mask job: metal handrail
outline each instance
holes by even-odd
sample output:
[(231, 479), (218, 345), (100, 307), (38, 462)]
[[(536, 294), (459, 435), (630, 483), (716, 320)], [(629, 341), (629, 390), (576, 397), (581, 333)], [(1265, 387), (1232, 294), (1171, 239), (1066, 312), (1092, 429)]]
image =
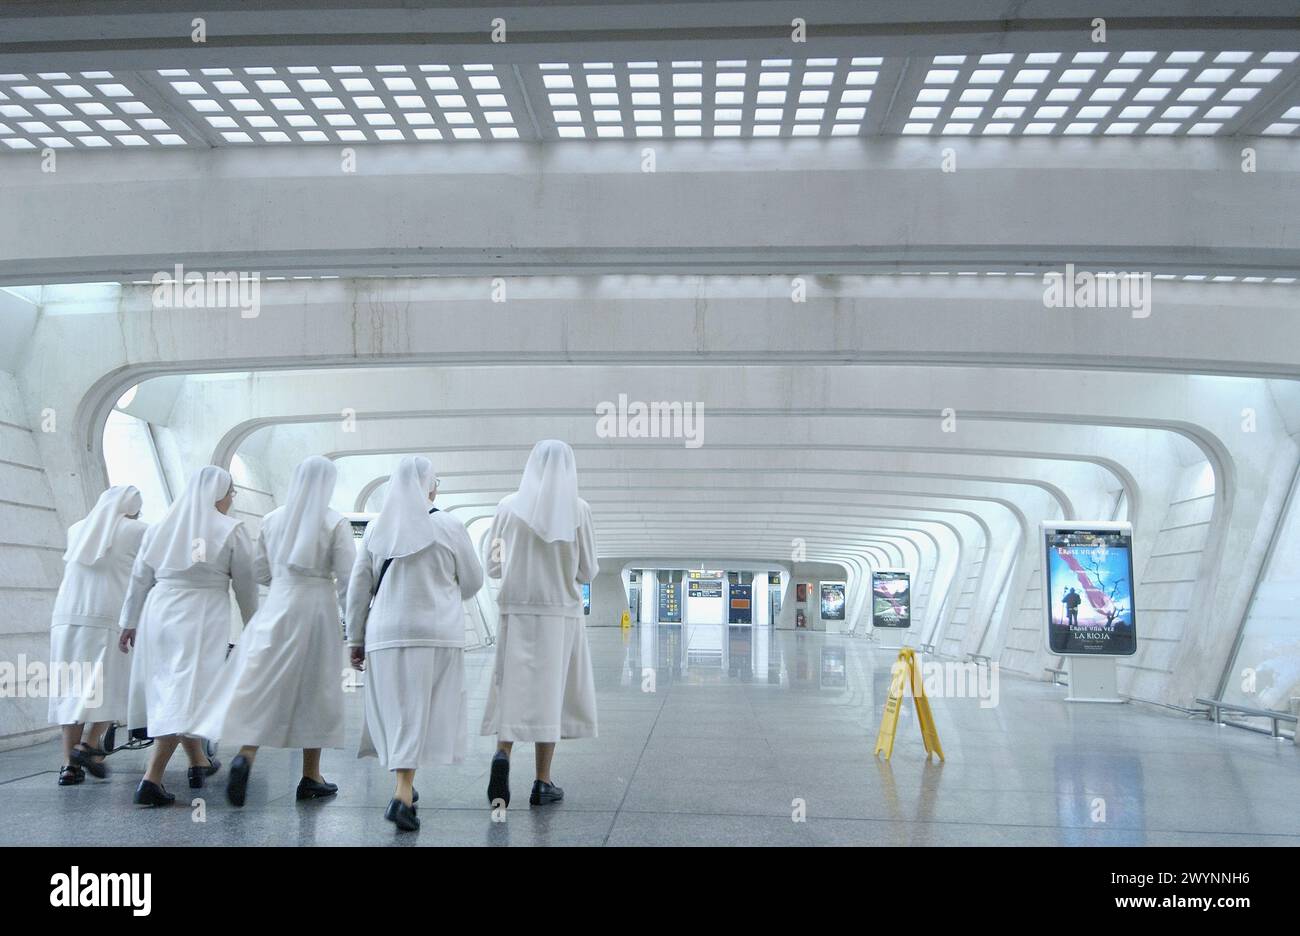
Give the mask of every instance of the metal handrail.
[(1158, 701), (1135, 696), (1120, 694), (1128, 701), (1165, 708), (1185, 715), (1190, 718), (1205, 719), (1210, 718), (1208, 709), (1184, 707), (1176, 704)]
[[(1208, 718), (1219, 725), (1226, 725), (1263, 734), (1268, 734), (1276, 740), (1289, 740), (1282, 732), (1280, 726), (1283, 721), (1293, 724), (1300, 723), (1300, 718), (1292, 714), (1203, 698), (1195, 698), (1196, 703), (1208, 706)], [(1236, 722), (1227, 721), (1222, 717), (1224, 712), (1251, 717), (1268, 719), (1271, 723), (1271, 730), (1267, 731), (1261, 728)]]

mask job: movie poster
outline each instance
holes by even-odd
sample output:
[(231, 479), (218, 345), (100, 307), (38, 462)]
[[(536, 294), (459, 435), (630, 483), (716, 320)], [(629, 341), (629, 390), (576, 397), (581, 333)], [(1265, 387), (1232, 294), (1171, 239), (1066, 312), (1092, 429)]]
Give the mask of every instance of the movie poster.
[(1051, 653), (1063, 655), (1133, 655), (1136, 651), (1131, 530), (1126, 524), (1097, 524), (1082, 528), (1045, 528), (1045, 585), (1048, 602), (1048, 648)]
[(910, 628), (910, 575), (907, 571), (874, 570), (872, 574), (872, 622), (874, 627), (899, 628)]
[(845, 583), (821, 583), (821, 616), (823, 620), (845, 620), (845, 593), (846, 587)]

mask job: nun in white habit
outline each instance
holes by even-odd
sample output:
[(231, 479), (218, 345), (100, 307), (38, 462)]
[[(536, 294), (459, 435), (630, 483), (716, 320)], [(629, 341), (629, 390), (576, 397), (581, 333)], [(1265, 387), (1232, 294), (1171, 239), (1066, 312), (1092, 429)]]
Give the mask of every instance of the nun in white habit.
[(295, 798), (305, 800), (335, 795), (338, 786), (326, 782), (320, 772), (320, 749), (344, 747), (343, 685), (344, 657), (340, 617), (356, 552), (350, 522), (329, 507), (337, 477), (337, 466), (327, 458), (312, 455), (295, 468), (285, 504), (265, 516), (256, 549), (255, 568), (258, 582), (271, 590), (242, 634), (222, 673), (195, 733), (243, 745), (230, 766), (227, 794), (231, 804), (242, 807), (258, 746), (303, 749), (303, 770)]
[(123, 647), (134, 646), (127, 724), (132, 728), (146, 728), (154, 740), (145, 774), (136, 791), (134, 802), (150, 806), (170, 805), (176, 798), (161, 785), (164, 771), (178, 743), (184, 747), (190, 764), (188, 775), (190, 788), (197, 788), (221, 766), (205, 754), (195, 730), (202, 716), (201, 705), (218, 681), (226, 657), (232, 587), (245, 624), (258, 607), (251, 541), (242, 523), (228, 516), (235, 494), (230, 474), (217, 466), (205, 466), (194, 475), (162, 521), (148, 529), (134, 566), (121, 620)]
[(352, 571), (347, 598), (347, 633), (354, 668), (365, 668), (364, 717), (359, 756), (376, 756), (396, 777), (396, 791), (384, 816), (404, 831), (419, 829), (413, 782), (417, 767), (461, 762), (467, 746), (466, 692), (464, 686), (465, 601), (477, 593), (483, 582), (482, 569), (465, 528), (448, 513), (430, 510), (436, 493), (436, 478), (428, 458), (404, 457), (390, 480), (381, 513), (368, 527)]
[(578, 496), (575, 457), (569, 445), (557, 440), (543, 440), (532, 449), (518, 491), (500, 501), (489, 536), (490, 552), (487, 575), (501, 580), (495, 664), (481, 734), (498, 736), (498, 749), (491, 762), (488, 798), (494, 807), (509, 804), (509, 758), (514, 741), (535, 742), (536, 777), (529, 800), (533, 806), (561, 801), (564, 791), (551, 782), (550, 767), (557, 740), (597, 736), (594, 683), (584, 625), (581, 586), (592, 582), (598, 571), (590, 506)]
[(54, 603), (50, 643), (49, 723), (62, 726), (63, 763), (58, 780), (59, 786), (81, 783), (87, 771), (99, 779), (108, 776), (100, 743), (110, 723), (126, 720), (131, 658), (119, 649), (119, 620), (133, 563), (148, 525), (138, 519), (142, 504), (141, 494), (134, 486), (115, 486), (102, 493), (90, 514), (69, 529), (63, 578)]

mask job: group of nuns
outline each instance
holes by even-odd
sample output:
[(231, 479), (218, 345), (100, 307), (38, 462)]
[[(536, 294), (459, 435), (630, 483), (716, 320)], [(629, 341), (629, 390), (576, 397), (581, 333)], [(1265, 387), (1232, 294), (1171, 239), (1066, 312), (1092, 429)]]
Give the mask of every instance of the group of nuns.
[[(230, 512), (236, 491), (229, 473), (215, 465), (200, 468), (161, 521), (151, 526), (138, 519), (143, 499), (134, 486), (115, 486), (103, 493), (89, 515), (69, 529), (64, 577), (55, 602), (51, 633), (51, 671), (84, 674), (51, 690), (49, 720), (62, 727), (61, 786), (107, 776), (103, 736), (112, 723), (145, 730), (154, 742), (133, 802), (162, 807), (176, 800), (163, 786), (163, 774), (178, 744), (186, 750), (189, 787), (199, 789), (222, 765), (208, 754), (204, 739), (241, 745), (229, 768), (227, 797), (242, 807), (259, 747), (303, 749), (299, 801), (332, 796), (338, 789), (320, 773), (321, 749), (344, 747), (344, 694), (354, 683), (345, 679), (338, 618), (342, 612), (351, 667), (364, 673), (364, 715), (358, 757), (372, 756), (396, 775), (396, 789), (384, 816), (402, 831), (419, 829), (414, 778), (418, 767), (462, 762), (468, 743), (464, 673), (465, 603), (483, 585), (483, 570), (464, 525), (433, 506), (438, 480), (427, 457), (404, 457), (391, 477), (382, 508), (356, 548), (350, 521), (330, 508), (338, 471), (331, 460), (314, 455), (296, 466), (284, 504), (265, 516), (256, 541)], [(535, 743), (536, 779), (528, 802), (538, 806), (563, 799), (549, 772), (557, 740), (597, 736), (594, 685), (584, 626), (581, 588), (598, 574), (590, 506), (578, 496), (574, 453), (565, 442), (546, 439), (532, 449), (518, 491), (500, 501), (489, 535), (487, 575), (500, 581), (496, 654), (481, 732), (499, 739), (489, 766), (488, 801), (496, 810), (510, 805), (509, 759), (514, 741)], [(233, 650), (228, 651), (232, 589), (245, 626)], [(259, 607), (258, 585), (270, 587)]]

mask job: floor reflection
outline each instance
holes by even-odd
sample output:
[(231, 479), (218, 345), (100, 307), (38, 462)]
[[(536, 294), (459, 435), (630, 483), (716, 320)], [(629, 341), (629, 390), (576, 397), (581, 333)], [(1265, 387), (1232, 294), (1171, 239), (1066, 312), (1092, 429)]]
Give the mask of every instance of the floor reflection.
[[(946, 763), (926, 758), (910, 694), (902, 707), (892, 760), (874, 757), (873, 749), (896, 651), (843, 635), (732, 625), (647, 624), (587, 630), (598, 694), (599, 738), (561, 742), (554, 765), (567, 801), (550, 810), (514, 809), (499, 823), (485, 807), (485, 783), (496, 740), (476, 733), (495, 673), (492, 651), (465, 654), (470, 752), (463, 763), (420, 770), (422, 833), (398, 837), (381, 815), (392, 793), (392, 778), (375, 761), (354, 755), (363, 713), (359, 692), (346, 699), (348, 749), (324, 753), (323, 769), (341, 790), (331, 801), (300, 805), (292, 796), (301, 769), (298, 752), (269, 749), (259, 755), (244, 810), (227, 805), (220, 775), (207, 796), (207, 822), (194, 823), (187, 809), (136, 812), (131, 800), (147, 751), (115, 753), (112, 778), (71, 788), (56, 787), (58, 742), (0, 753), (0, 845), (306, 845), (427, 844), (522, 845), (602, 844), (1075, 845), (1300, 844), (1300, 750), (1251, 735), (1132, 706), (1068, 704), (1060, 687), (1003, 674), (996, 707), (983, 707), (979, 698), (929, 693)], [(525, 747), (514, 792), (526, 791), (532, 753)], [(183, 761), (168, 772), (167, 785), (185, 790)], [(791, 821), (795, 807), (808, 821)]]
[(709, 684), (725, 682), (769, 684), (797, 690), (845, 690), (849, 685), (846, 649), (837, 635), (795, 633), (780, 640), (773, 626), (711, 624), (642, 623), (627, 633), (621, 684), (625, 687), (640, 687), (638, 676), (653, 670), (658, 685), (689, 684)]

